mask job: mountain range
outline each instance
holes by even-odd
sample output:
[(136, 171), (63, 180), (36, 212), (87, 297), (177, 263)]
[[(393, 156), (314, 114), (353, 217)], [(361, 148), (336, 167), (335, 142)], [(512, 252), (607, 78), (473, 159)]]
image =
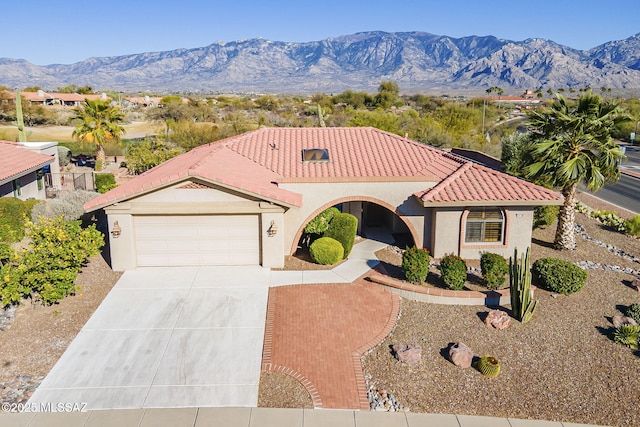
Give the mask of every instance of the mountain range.
[(624, 40), (608, 42), (588, 50), (579, 50), (540, 38), (515, 41), (500, 39), (493, 36), (473, 36), (457, 38), (421, 32), (364, 32), (355, 34), (302, 43), (273, 41), (260, 38), (226, 42), (216, 42), (205, 47), (107, 57), (94, 57), (72, 64), (34, 65), (23, 59), (0, 58), (0, 84), (17, 88), (37, 85), (49, 90), (68, 85), (88, 85), (99, 90), (172, 92), (291, 93), (338, 93), (347, 89), (374, 92), (382, 80), (397, 82), (402, 91), (412, 93), (439, 90), (476, 90), (496, 86), (506, 89), (577, 87), (640, 88), (640, 32)]

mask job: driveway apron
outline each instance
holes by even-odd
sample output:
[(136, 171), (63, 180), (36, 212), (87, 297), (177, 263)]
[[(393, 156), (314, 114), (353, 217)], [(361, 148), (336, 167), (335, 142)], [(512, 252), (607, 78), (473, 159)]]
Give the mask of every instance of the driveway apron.
[(255, 266), (237, 267), (212, 267), (144, 268), (125, 272), (118, 282), (80, 332), (31, 398), (30, 402), (47, 404), (84, 402), (89, 409), (219, 406), (257, 406), (258, 391), (270, 270)]

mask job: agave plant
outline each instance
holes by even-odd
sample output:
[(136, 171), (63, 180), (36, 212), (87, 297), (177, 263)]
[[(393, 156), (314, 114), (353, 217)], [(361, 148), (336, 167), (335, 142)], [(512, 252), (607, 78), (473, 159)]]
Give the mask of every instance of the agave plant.
[(616, 342), (637, 350), (639, 347), (640, 325), (623, 324), (615, 330), (614, 335), (614, 341)]

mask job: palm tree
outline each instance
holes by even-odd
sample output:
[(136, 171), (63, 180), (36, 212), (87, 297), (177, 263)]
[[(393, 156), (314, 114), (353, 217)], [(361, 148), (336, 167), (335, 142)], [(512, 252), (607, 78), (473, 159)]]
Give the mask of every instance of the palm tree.
[(119, 108), (110, 106), (109, 101), (97, 100), (90, 101), (86, 98), (82, 106), (74, 109), (75, 114), (73, 118), (81, 121), (76, 126), (71, 136), (82, 142), (94, 143), (97, 147), (96, 169), (100, 170), (105, 158), (104, 145), (109, 142), (120, 143), (120, 137), (125, 133), (125, 129), (120, 125), (124, 120), (124, 115)]
[(596, 191), (606, 184), (616, 182), (619, 178), (618, 166), (625, 156), (620, 148), (612, 139), (610, 135), (616, 125), (629, 119), (621, 112), (619, 105), (612, 101), (605, 101), (600, 97), (592, 93), (583, 93), (575, 103), (568, 102), (560, 95), (556, 95), (556, 99), (551, 106), (542, 110), (528, 113), (529, 124), (536, 140), (533, 150), (533, 161), (527, 168), (527, 175), (531, 178), (546, 178), (554, 186), (560, 189), (564, 197), (564, 203), (560, 210), (554, 244), (557, 249), (575, 249), (576, 245), (574, 232), (575, 214), (575, 196), (578, 185), (583, 182), (591, 191)]

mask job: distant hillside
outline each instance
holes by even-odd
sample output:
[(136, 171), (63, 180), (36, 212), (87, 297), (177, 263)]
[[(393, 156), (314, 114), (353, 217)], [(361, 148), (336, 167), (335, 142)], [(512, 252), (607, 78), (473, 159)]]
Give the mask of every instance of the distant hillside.
[(420, 32), (387, 33), (383, 32), (367, 32), (304, 43), (294, 43), (255, 39), (227, 42), (217, 42), (205, 47), (111, 57), (92, 58), (70, 65), (37, 66), (20, 59), (0, 59), (0, 84), (16, 88), (36, 85), (51, 89), (71, 84), (92, 86), (97, 89), (207, 92), (336, 93), (349, 89), (375, 91), (381, 80), (394, 80), (404, 92), (443, 90), (482, 89), (493, 86), (505, 88), (576, 87), (640, 88), (640, 33), (622, 41), (612, 41), (586, 51), (576, 50), (545, 39), (529, 39), (522, 41), (503, 40), (492, 36), (455, 38)]

